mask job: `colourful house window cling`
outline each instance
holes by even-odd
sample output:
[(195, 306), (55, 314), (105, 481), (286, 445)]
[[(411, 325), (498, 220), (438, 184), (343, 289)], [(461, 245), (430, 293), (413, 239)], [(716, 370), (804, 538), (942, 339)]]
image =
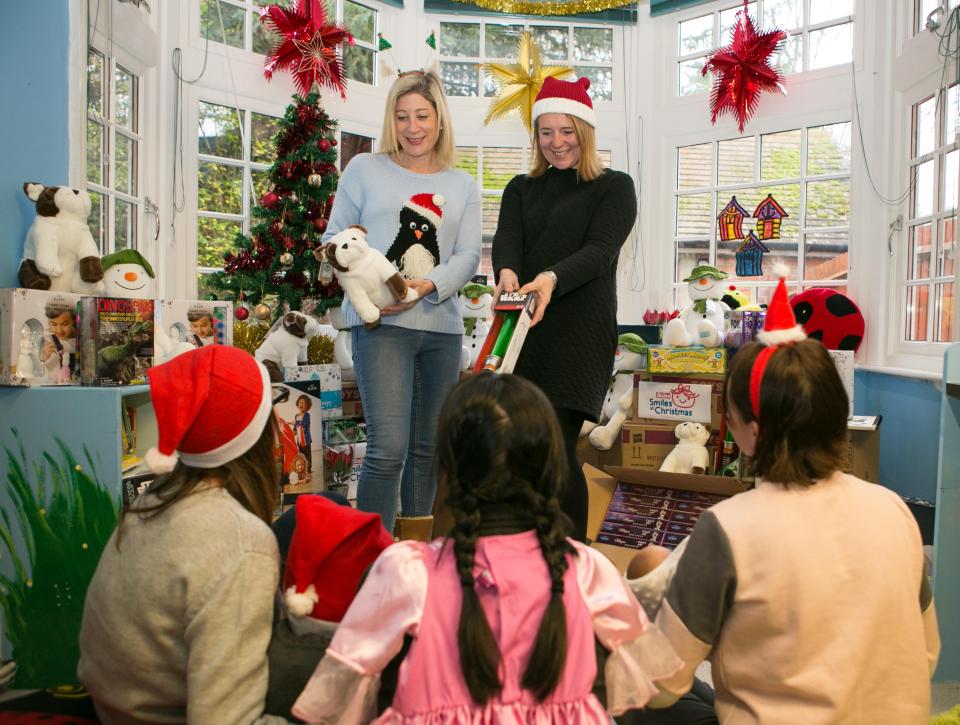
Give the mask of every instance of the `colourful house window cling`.
[(757, 220), (756, 225), (758, 239), (780, 239), (781, 220), (789, 215), (769, 193), (766, 198), (758, 204), (753, 215)]
[(718, 215), (719, 237), (721, 241), (735, 241), (743, 238), (742, 223), (745, 218), (749, 216), (748, 211), (741, 206), (737, 201), (736, 196), (733, 196), (730, 201)]
[(750, 230), (735, 254), (736, 264), (736, 275), (740, 277), (763, 276), (762, 262), (764, 254), (771, 250)]

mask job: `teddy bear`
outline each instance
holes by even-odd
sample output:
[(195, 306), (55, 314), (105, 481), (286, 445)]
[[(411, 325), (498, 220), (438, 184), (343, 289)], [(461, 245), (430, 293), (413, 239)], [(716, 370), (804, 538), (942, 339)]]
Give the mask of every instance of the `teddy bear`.
[(324, 247), (313, 252), (319, 262), (328, 261), (332, 266), (341, 287), (367, 329), (375, 329), (380, 323), (380, 308), (398, 302), (414, 302), (419, 296), (416, 290), (407, 286), (403, 277), (381, 252), (370, 247), (366, 239), (367, 230), (359, 225), (352, 225), (332, 237)]
[(282, 382), (282, 369), (286, 367), (296, 367), (300, 360), (306, 360), (309, 340), (322, 332), (318, 321), (300, 312), (293, 311), (285, 313), (267, 335), (255, 352), (255, 358), (267, 367), (272, 382)]
[(729, 308), (720, 299), (724, 291), (721, 284), (728, 274), (711, 265), (697, 265), (683, 281), (688, 283), (688, 294), (693, 303), (684, 309), (678, 317), (669, 321), (663, 331), (663, 343), (670, 346), (681, 347), (693, 345), (702, 345), (708, 347), (717, 347), (723, 342), (725, 313)]
[(91, 210), (91, 199), (87, 192), (66, 187), (47, 187), (34, 181), (23, 184), (24, 193), (35, 203), (37, 215), (27, 233), (18, 277), (22, 288), (93, 294), (102, 291), (103, 272), (98, 249), (86, 222)]
[(464, 321), (465, 330), (463, 340), (461, 370), (465, 371), (469, 370), (476, 364), (479, 354), (490, 328), (487, 318), (491, 308), (494, 287), (476, 282), (470, 282), (460, 290), (460, 306)]
[(674, 432), (679, 442), (670, 452), (661, 465), (659, 470), (663, 472), (705, 474), (709, 465), (709, 454), (706, 447), (710, 434), (706, 427), (699, 423), (685, 422), (677, 425)]
[(589, 435), (590, 445), (599, 450), (610, 450), (619, 435), (624, 422), (630, 416), (633, 405), (634, 379), (634, 370), (645, 368), (647, 345), (639, 336), (633, 333), (625, 333), (619, 336), (614, 358), (613, 374), (605, 396), (599, 424), (588, 421), (584, 422), (580, 435)]

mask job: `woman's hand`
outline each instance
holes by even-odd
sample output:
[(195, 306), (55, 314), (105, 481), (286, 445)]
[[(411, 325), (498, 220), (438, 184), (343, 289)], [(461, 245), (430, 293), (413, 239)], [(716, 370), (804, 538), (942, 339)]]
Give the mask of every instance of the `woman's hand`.
[(491, 312), (495, 314), (495, 307), (499, 298), (501, 293), (506, 292), (513, 292), (519, 290), (519, 282), (517, 274), (512, 270), (508, 268), (504, 268), (499, 271), (499, 280), (494, 293), (491, 308)]
[(548, 274), (541, 273), (532, 281), (524, 286), (519, 290), (521, 294), (535, 292), (537, 297), (534, 314), (531, 320), (531, 327), (536, 326), (542, 319), (546, 309), (550, 302), (555, 286), (554, 278)]
[(428, 279), (410, 279), (406, 281), (408, 287), (413, 289), (419, 294), (418, 298), (410, 302), (399, 302), (386, 306), (381, 309), (381, 314), (386, 316), (398, 314), (411, 308), (422, 300), (426, 296), (434, 292), (436, 289), (434, 282)]

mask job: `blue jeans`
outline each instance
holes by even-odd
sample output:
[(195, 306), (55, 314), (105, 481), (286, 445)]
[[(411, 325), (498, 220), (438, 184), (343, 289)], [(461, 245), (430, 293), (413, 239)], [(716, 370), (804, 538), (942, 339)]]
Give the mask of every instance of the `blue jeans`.
[(371, 331), (359, 326), (352, 328), (354, 369), (366, 419), (367, 445), (358, 483), (357, 506), (361, 510), (379, 513), (386, 529), (392, 532), (397, 512), (398, 489), (403, 516), (425, 516), (431, 514), (437, 486), (435, 463), (437, 423), (441, 407), (447, 395), (458, 380), (463, 339), (460, 335), (413, 330), (391, 325), (382, 325)]

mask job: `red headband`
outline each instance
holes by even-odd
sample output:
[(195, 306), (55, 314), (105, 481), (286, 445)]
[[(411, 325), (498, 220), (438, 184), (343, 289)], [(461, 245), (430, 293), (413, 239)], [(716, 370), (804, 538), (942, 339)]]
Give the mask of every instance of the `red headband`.
[(760, 395), (763, 376), (767, 365), (770, 359), (779, 346), (767, 346), (762, 349), (755, 359), (751, 370), (749, 391), (752, 410), (755, 420), (759, 421)]

